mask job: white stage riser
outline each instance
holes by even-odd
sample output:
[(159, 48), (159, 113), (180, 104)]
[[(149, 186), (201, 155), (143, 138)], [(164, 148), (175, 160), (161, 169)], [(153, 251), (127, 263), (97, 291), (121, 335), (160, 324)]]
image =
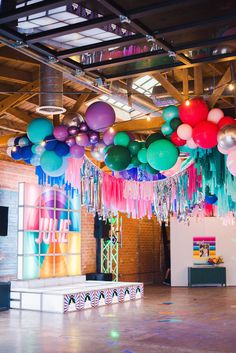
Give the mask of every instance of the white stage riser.
[[(44, 286), (44, 292), (40, 292), (40, 288), (30, 289), (22, 289), (11, 291), (11, 309), (31, 310), (47, 312), (51, 312), (64, 313), (74, 311), (78, 311), (86, 309), (96, 308), (96, 307), (120, 303), (127, 301), (141, 299), (144, 294), (143, 283), (117, 283), (111, 282), (109, 287), (109, 289), (106, 282), (106, 288), (96, 289), (96, 285), (89, 290), (76, 292), (72, 293), (71, 289), (68, 285), (68, 294), (63, 293), (63, 294), (56, 293), (55, 288), (51, 293), (45, 290)], [(60, 290), (60, 286), (58, 286), (56, 290)], [(98, 284), (103, 282), (97, 282)]]

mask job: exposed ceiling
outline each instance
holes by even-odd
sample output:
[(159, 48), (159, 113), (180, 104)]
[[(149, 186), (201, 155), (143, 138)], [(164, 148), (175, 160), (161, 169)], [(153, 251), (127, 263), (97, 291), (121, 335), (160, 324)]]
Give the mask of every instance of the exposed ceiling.
[[(145, 133), (159, 129), (162, 123), (161, 112), (164, 106), (171, 104), (178, 104), (192, 96), (203, 96), (211, 106), (220, 106), (229, 114), (234, 114), (235, 106), (235, 90), (228, 85), (235, 80), (236, 38), (236, 0), (207, 0), (167, 0), (145, 1), (119, 0), (69, 1), (33, 0), (7, 1), (1, 1), (0, 27), (0, 135), (24, 132), (28, 123), (37, 115), (35, 111), (38, 104), (39, 84), (39, 67), (42, 62), (64, 72), (63, 103), (67, 111), (85, 112), (87, 106), (96, 99), (107, 101), (115, 107), (117, 115), (117, 129)], [(151, 119), (146, 120), (147, 114)]]

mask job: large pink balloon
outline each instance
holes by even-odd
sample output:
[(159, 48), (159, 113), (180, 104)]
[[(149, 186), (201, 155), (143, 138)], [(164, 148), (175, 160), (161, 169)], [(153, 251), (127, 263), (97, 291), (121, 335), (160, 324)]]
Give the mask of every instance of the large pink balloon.
[(108, 104), (104, 102), (95, 102), (89, 106), (85, 114), (85, 120), (87, 124), (91, 130), (100, 131), (104, 131), (109, 127), (113, 125), (115, 121), (115, 112), (113, 108)]
[(71, 157), (78, 158), (80, 158), (84, 156), (85, 151), (84, 147), (80, 146), (76, 144), (70, 147), (70, 151)]
[(222, 117), (223, 119), (224, 113), (221, 109), (217, 108), (214, 108), (209, 111), (207, 120), (212, 122), (216, 124), (218, 124), (218, 122), (219, 122)]
[(228, 169), (232, 175), (236, 176), (236, 150), (232, 150), (234, 151), (231, 151), (228, 155), (226, 163)]
[(113, 144), (114, 140), (114, 138), (117, 132), (112, 128), (110, 128), (104, 132), (103, 136), (103, 140), (106, 145), (108, 145)]
[(177, 130), (177, 134), (180, 138), (184, 140), (188, 140), (191, 139), (192, 135), (192, 127), (188, 124), (180, 124), (182, 125), (178, 126)]
[(63, 125), (59, 125), (54, 128), (53, 134), (57, 140), (61, 141), (65, 141), (66, 139), (69, 135), (67, 130), (67, 126)]

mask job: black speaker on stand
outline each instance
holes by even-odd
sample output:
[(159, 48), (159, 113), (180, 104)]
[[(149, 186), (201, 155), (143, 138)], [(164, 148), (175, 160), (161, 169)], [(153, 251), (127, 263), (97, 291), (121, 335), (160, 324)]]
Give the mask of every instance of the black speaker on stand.
[(94, 236), (96, 240), (96, 273), (92, 273), (86, 274), (86, 280), (91, 280), (108, 281), (112, 281), (112, 274), (110, 273), (102, 273), (101, 270), (101, 239), (105, 239), (110, 237), (110, 231), (111, 227), (109, 223), (105, 221), (96, 213), (94, 221)]

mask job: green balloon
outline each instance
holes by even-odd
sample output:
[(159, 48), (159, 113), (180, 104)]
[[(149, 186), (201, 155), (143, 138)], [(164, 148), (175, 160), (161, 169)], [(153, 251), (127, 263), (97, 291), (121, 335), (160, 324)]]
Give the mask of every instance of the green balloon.
[(139, 169), (145, 171), (146, 169), (147, 163), (142, 163), (139, 167)]
[(137, 157), (138, 156), (134, 156), (131, 160), (131, 165), (132, 163), (133, 167), (138, 167), (141, 163)]
[(163, 109), (163, 111), (162, 115), (163, 119), (167, 122), (170, 122), (172, 119), (180, 117), (179, 116), (179, 112), (178, 107), (174, 106), (175, 105), (171, 105)]
[(141, 148), (140, 146), (140, 149), (145, 147), (145, 143), (146, 142), (142, 141), (140, 143)]
[(124, 132), (119, 132), (115, 135), (114, 140), (114, 145), (122, 146), (126, 147), (128, 146), (130, 142), (130, 138), (128, 134)]
[(116, 171), (121, 171), (126, 169), (130, 163), (131, 162), (131, 158), (129, 150), (126, 147), (122, 146), (112, 146), (107, 153), (105, 159), (105, 163), (111, 170)]
[(162, 125), (161, 130), (162, 134), (165, 135), (170, 135), (173, 131), (168, 122), (166, 122), (166, 123)]
[(150, 174), (153, 174), (154, 175), (159, 173), (159, 171), (153, 168), (147, 163), (146, 168), (146, 172)]
[(27, 128), (27, 135), (31, 142), (35, 143), (39, 143), (44, 140), (45, 137), (53, 134), (53, 126), (52, 122), (49, 119), (45, 118), (36, 118), (30, 122)]
[(147, 149), (145, 148), (141, 148), (143, 149), (140, 149), (137, 156), (140, 162), (143, 163), (147, 163)]
[(128, 147), (129, 150), (132, 155), (137, 155), (137, 154), (141, 147), (141, 144), (137, 141), (133, 141), (132, 143), (131, 141)]
[(157, 132), (155, 133), (154, 133), (148, 136), (147, 141), (146, 139), (145, 147), (148, 148), (150, 144), (157, 140), (162, 139), (164, 138), (163, 134), (161, 132)]
[(173, 167), (175, 164), (177, 160), (178, 156), (178, 150), (175, 145), (171, 142), (167, 140), (163, 139), (162, 139), (152, 143), (149, 147), (147, 151), (147, 160), (151, 167), (157, 170), (167, 170)]
[(115, 145), (109, 145), (105, 147), (104, 150), (104, 155), (106, 155), (110, 148), (114, 146)]
[(46, 150), (41, 156), (40, 160), (40, 164), (43, 170), (47, 173), (53, 172), (59, 169), (62, 165), (63, 161), (62, 157), (60, 157), (53, 151), (48, 151)]
[(170, 127), (171, 127), (173, 131), (177, 130), (177, 129), (182, 123), (180, 119), (178, 118), (173, 118), (170, 122)]

